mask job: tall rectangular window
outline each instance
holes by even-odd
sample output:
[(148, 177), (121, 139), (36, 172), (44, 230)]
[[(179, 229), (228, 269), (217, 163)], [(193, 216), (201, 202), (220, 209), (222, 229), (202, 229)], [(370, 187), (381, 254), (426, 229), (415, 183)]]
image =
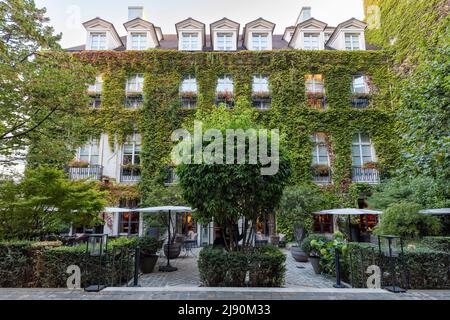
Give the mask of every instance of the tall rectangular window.
[(253, 93), (262, 92), (266, 93), (269, 92), (269, 80), (267, 76), (263, 75), (255, 75), (253, 78), (253, 83), (252, 87)]
[(352, 151), (353, 167), (361, 167), (365, 164), (370, 162), (374, 162), (375, 158), (375, 154), (372, 142), (369, 135), (365, 133), (358, 133), (354, 135), (352, 145)]
[(319, 34), (311, 33), (305, 33), (304, 36), (304, 49), (307, 50), (318, 50), (320, 49), (319, 42)]
[(142, 74), (136, 74), (128, 79), (127, 82), (126, 87), (126, 91), (129, 93), (142, 93), (143, 91), (144, 79), (144, 75)]
[(88, 92), (98, 94), (102, 92), (103, 83), (102, 76), (100, 75), (98, 76), (97, 76), (94, 84), (88, 86)]
[(197, 33), (182, 33), (182, 50), (188, 51), (192, 51), (199, 50), (199, 34)]
[(329, 155), (327, 146), (326, 142), (326, 138), (325, 134), (321, 133), (316, 133), (318, 134), (313, 134), (311, 138), (313, 143), (313, 165), (326, 165), (328, 166), (330, 161), (329, 159)]
[(127, 142), (123, 147), (122, 166), (122, 171), (121, 178), (122, 182), (132, 181), (136, 181), (140, 179), (141, 171), (140, 165), (141, 163), (140, 152), (141, 154), (141, 136), (138, 134), (134, 134), (132, 139)]
[(252, 50), (268, 50), (269, 48), (268, 33), (253, 33), (252, 36)]
[(217, 88), (217, 92), (226, 92), (233, 93), (234, 91), (234, 83), (232, 77), (229, 75), (224, 75), (224, 76), (219, 78), (218, 81)]
[(189, 75), (183, 79), (180, 90), (182, 92), (190, 92), (197, 93), (197, 82), (195, 76)]
[(324, 79), (322, 75), (320, 74), (308, 74), (310, 75), (306, 75), (306, 89), (307, 93), (324, 93)]
[(106, 50), (106, 33), (91, 33), (91, 50)]
[(368, 93), (369, 90), (368, 89), (367, 80), (365, 76), (363, 75), (354, 75), (352, 78), (352, 92), (355, 93), (360, 93), (365, 94), (363, 93)]
[(97, 165), (99, 165), (99, 144), (98, 140), (92, 140), (92, 141), (85, 145), (81, 147), (80, 148), (78, 152), (78, 158), (80, 161), (84, 161), (88, 163), (92, 166)]
[(346, 50), (360, 50), (360, 36), (359, 34), (351, 33), (346, 33), (345, 36), (345, 46)]
[(233, 34), (231, 33), (217, 33), (217, 49), (221, 51), (229, 51), (233, 50), (234, 46), (233, 45)]
[(131, 44), (132, 50), (146, 50), (148, 46), (147, 39), (147, 34), (145, 33), (132, 33), (131, 36)]

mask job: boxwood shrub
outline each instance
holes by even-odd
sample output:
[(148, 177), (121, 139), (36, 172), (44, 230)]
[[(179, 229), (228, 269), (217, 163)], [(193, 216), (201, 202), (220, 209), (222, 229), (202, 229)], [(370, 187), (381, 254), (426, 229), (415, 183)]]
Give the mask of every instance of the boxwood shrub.
[[(396, 264), (397, 285), (411, 289), (450, 289), (450, 253), (431, 249), (420, 245), (405, 247), (403, 263)], [(391, 266), (389, 260), (384, 256), (379, 254), (378, 246), (371, 244), (351, 243), (344, 259), (345, 281), (352, 282), (354, 287), (366, 287), (366, 282), (368, 275), (364, 273), (370, 265), (376, 265), (380, 267), (383, 273), (382, 282), (382, 287), (392, 285), (391, 270)]]
[(450, 252), (450, 237), (425, 237), (421, 242), (422, 245), (431, 249), (437, 250), (439, 251)]
[[(198, 263), (201, 281), (206, 287), (243, 287), (248, 285), (252, 287), (280, 287), (284, 284), (285, 268), (285, 256), (278, 248), (272, 247), (259, 248), (249, 252), (242, 251), (234, 252), (226, 252), (223, 248), (211, 247), (206, 247), (200, 253)], [(249, 272), (249, 282), (246, 284), (246, 277)]]
[(74, 247), (64, 247), (58, 242), (0, 242), (0, 287), (19, 288), (66, 288), (68, 275), (67, 268), (71, 265), (78, 265), (82, 271), (81, 278), (83, 287), (92, 284), (119, 284), (130, 279), (133, 271), (133, 249), (136, 243), (136, 239), (121, 239), (109, 242), (108, 255), (103, 256), (102, 267), (99, 269), (99, 258), (86, 256), (86, 246), (82, 245)]

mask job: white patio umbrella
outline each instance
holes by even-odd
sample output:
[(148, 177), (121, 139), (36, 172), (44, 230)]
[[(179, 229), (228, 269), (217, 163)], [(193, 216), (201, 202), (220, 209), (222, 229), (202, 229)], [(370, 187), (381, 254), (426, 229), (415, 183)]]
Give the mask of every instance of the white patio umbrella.
[(423, 210), (419, 211), (419, 213), (429, 215), (434, 215), (438, 216), (443, 215), (450, 215), (450, 208), (441, 208), (439, 209), (431, 209)]
[(171, 234), (170, 230), (171, 216), (172, 212), (177, 212), (190, 213), (194, 211), (190, 208), (189, 207), (171, 206), (163, 206), (161, 207), (156, 207), (136, 209), (134, 210), (135, 212), (146, 213), (156, 213), (167, 212), (168, 214), (168, 244), (167, 265), (165, 266), (160, 268), (159, 270), (163, 272), (173, 272), (179, 270), (176, 268), (171, 266), (170, 263), (170, 242)]
[(372, 210), (364, 209), (346, 208), (342, 208), (340, 209), (336, 209), (324, 210), (314, 213), (317, 215), (343, 215), (348, 216), (348, 221), (349, 231), (350, 241), (352, 241), (352, 232), (350, 231), (351, 227), (350, 218), (351, 215), (381, 215), (384, 213), (381, 211)]
[(118, 208), (106, 207), (104, 211), (106, 213), (122, 213), (133, 212), (134, 210), (135, 209), (127, 208)]

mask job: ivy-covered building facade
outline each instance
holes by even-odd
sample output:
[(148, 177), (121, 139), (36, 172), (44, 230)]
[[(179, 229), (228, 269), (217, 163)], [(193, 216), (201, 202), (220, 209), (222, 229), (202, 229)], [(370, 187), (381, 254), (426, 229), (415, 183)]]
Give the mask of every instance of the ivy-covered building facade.
[[(310, 181), (339, 192), (346, 192), (352, 183), (377, 184), (397, 168), (398, 148), (395, 130), (395, 104), (392, 100), (391, 83), (395, 81), (388, 54), (365, 43), (364, 34), (367, 24), (353, 18), (333, 28), (309, 16), (310, 8), (303, 8), (295, 26), (288, 27), (283, 35), (273, 35), (274, 24), (261, 18), (245, 25), (241, 35), (240, 24), (225, 18), (211, 24), (207, 35), (205, 24), (190, 18), (177, 24), (177, 35), (167, 35), (143, 18), (141, 8), (130, 8), (130, 21), (124, 24), (128, 33), (126, 37), (120, 37), (112, 24), (99, 18), (86, 22), (87, 45), (68, 49), (82, 61), (95, 67), (98, 73), (97, 82), (88, 87), (92, 102), (87, 114), (92, 140), (78, 150), (76, 160), (70, 165), (69, 176), (73, 179), (88, 178), (137, 186), (140, 198), (120, 205), (130, 207), (145, 203), (146, 195), (156, 183), (169, 188), (178, 182), (170, 157), (173, 145), (170, 138), (173, 131), (191, 123), (198, 111), (206, 113), (224, 103), (233, 113), (233, 106), (238, 103), (255, 109), (256, 121), (267, 129), (279, 129), (286, 138), (292, 166), (292, 185)], [(127, 214), (116, 214), (106, 218), (105, 232), (113, 236), (145, 233), (142, 216)], [(214, 242), (214, 235), (207, 227), (200, 244)], [(276, 233), (273, 216), (264, 232), (268, 235)], [(190, 228), (199, 233), (202, 226), (193, 224)]]

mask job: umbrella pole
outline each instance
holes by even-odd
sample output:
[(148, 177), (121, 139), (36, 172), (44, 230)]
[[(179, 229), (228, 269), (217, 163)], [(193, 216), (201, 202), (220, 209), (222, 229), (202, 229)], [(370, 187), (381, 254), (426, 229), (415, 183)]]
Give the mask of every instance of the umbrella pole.
[(351, 217), (352, 216), (348, 215), (348, 220), (349, 236), (349, 241), (351, 242), (353, 241), (352, 238), (351, 221)]
[(170, 227), (171, 221), (171, 210), (169, 210), (168, 219), (168, 232), (167, 257), (167, 265), (164, 267), (160, 267), (160, 271), (163, 272), (173, 272), (179, 270), (176, 268), (171, 266), (170, 263), (170, 248), (171, 234), (170, 230), (171, 226)]

